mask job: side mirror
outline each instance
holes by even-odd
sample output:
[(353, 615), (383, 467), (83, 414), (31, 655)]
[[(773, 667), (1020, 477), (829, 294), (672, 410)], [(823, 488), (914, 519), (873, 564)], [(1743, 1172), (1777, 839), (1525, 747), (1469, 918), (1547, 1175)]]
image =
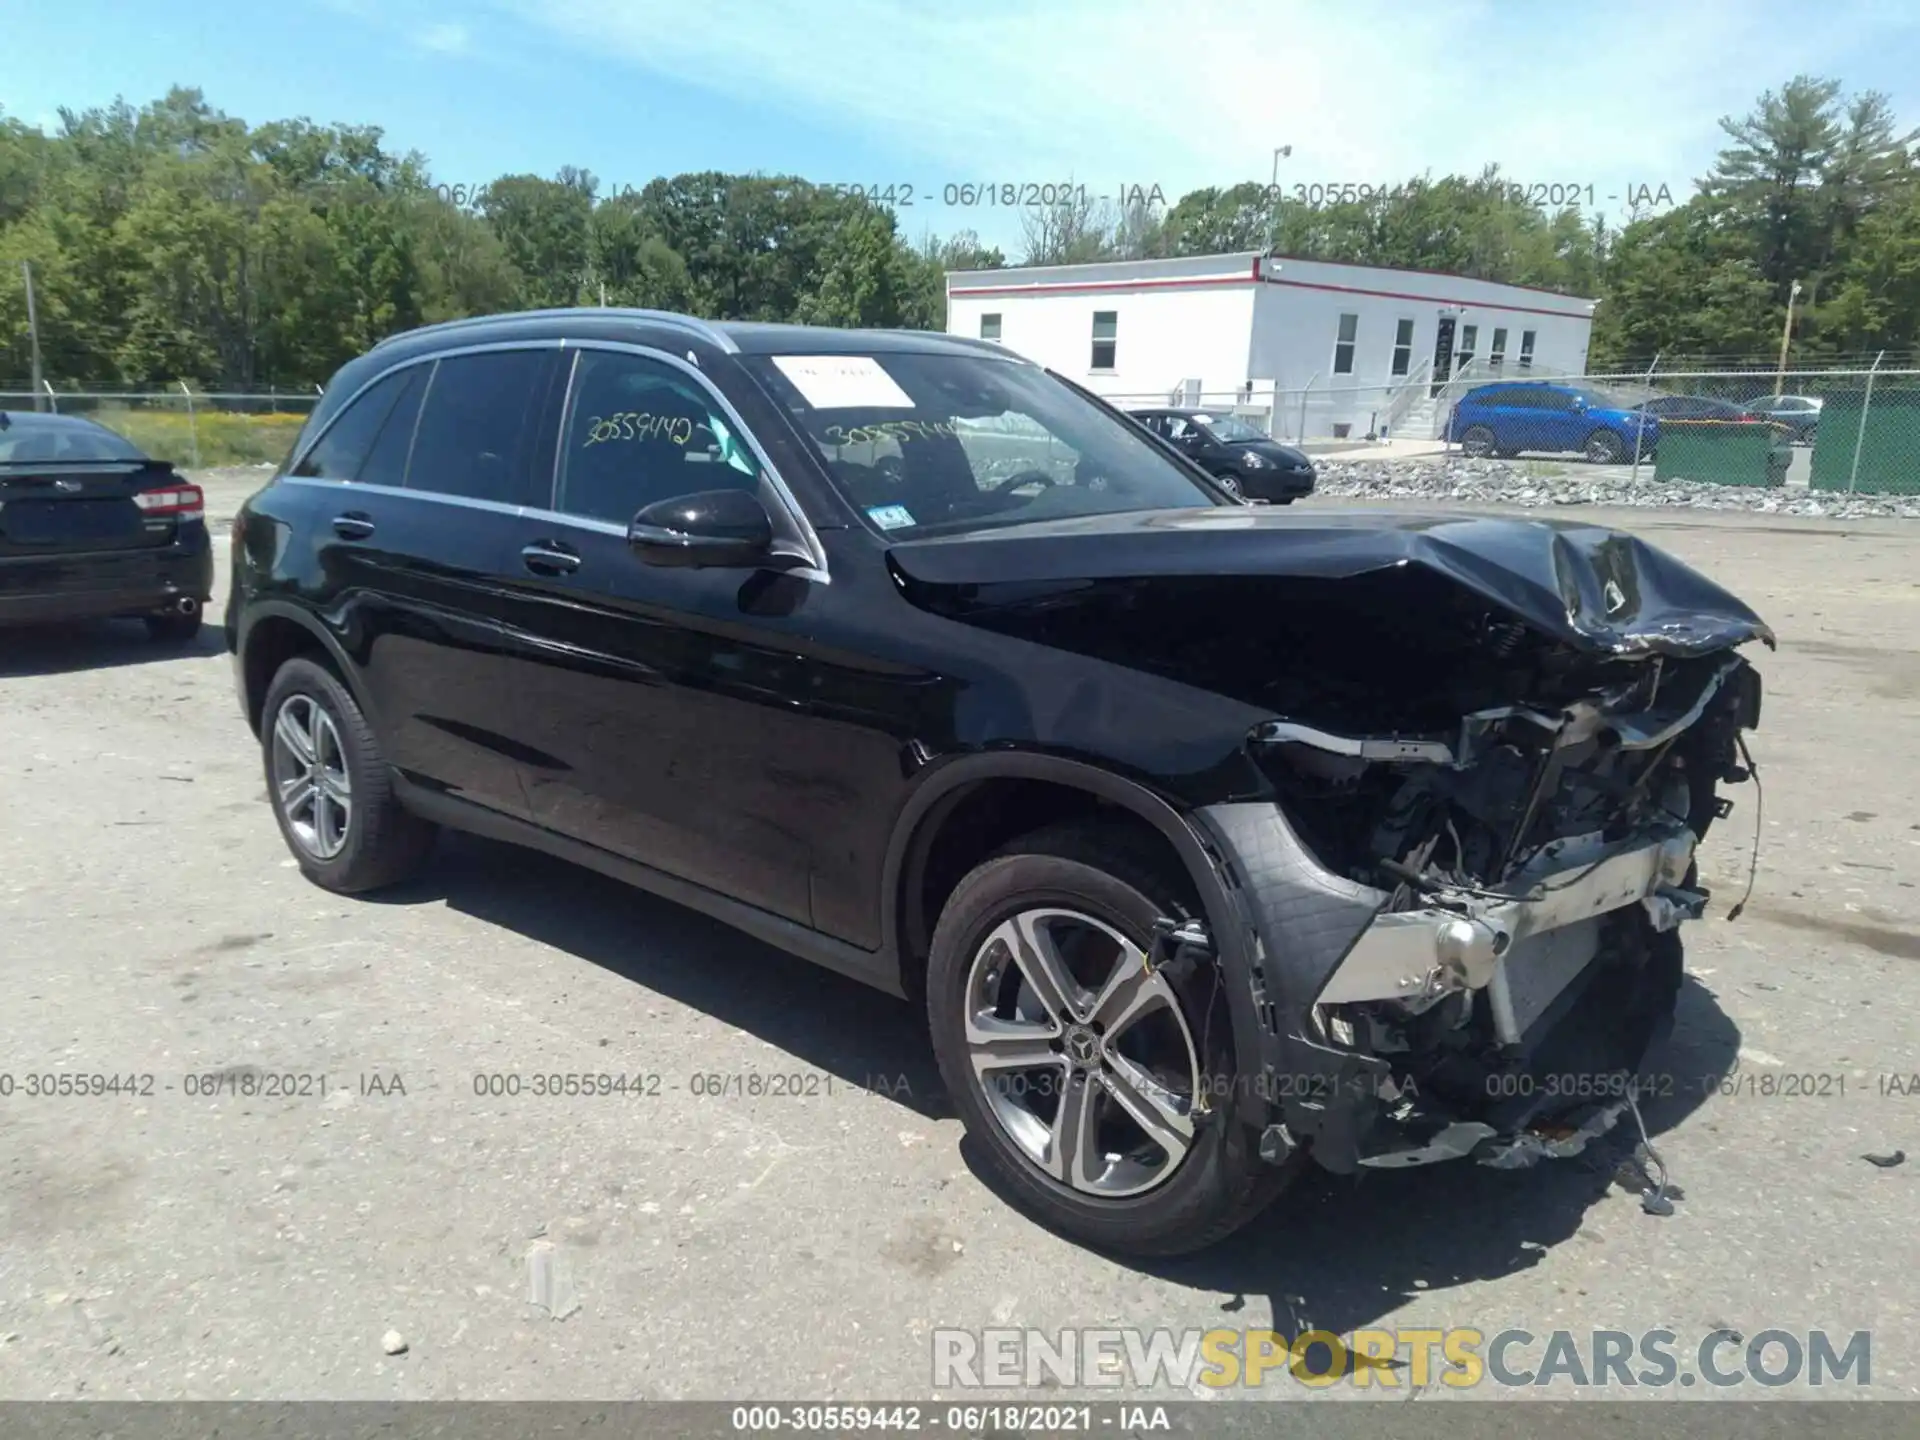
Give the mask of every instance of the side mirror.
[(685, 568), (758, 566), (770, 558), (774, 537), (771, 518), (755, 491), (731, 489), (691, 494), (657, 501), (640, 510), (628, 527), (628, 543), (646, 564)]

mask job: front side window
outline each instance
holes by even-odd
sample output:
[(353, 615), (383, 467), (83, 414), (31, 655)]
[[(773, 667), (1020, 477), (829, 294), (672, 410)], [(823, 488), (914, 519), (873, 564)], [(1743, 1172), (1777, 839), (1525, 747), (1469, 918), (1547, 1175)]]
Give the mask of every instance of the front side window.
[(695, 379), (664, 361), (622, 352), (586, 350), (580, 355), (563, 424), (556, 509), (571, 515), (625, 525), (650, 503), (686, 495), (725, 489), (754, 489), (759, 485), (760, 469), (721, 406)]
[(1097, 371), (1110, 371), (1116, 368), (1117, 352), (1117, 312), (1094, 312), (1092, 327), (1091, 369)]
[(748, 355), (741, 361), (819, 454), (836, 488), (881, 532), (900, 539), (1101, 513), (1213, 506), (1229, 502), (1204, 486), (1127, 420), (1037, 367), (984, 355), (888, 353), (860, 355)]
[(1358, 314), (1341, 314), (1339, 319), (1332, 371), (1336, 374), (1353, 374), (1357, 334)]
[(551, 472), (537, 439), (556, 352), (548, 349), (518, 349), (442, 357), (428, 382), (412, 444), (406, 487), (442, 495), (513, 505), (546, 505)]

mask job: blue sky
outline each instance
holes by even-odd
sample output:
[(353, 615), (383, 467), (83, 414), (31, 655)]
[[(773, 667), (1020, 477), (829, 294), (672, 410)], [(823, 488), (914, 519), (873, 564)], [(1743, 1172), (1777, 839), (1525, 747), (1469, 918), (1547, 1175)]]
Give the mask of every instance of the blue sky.
[(1617, 217), (1628, 189), (1666, 187), (1682, 199), (1719, 147), (1718, 119), (1803, 70), (1890, 93), (1906, 126), (1920, 126), (1920, 5), (1910, 0), (1832, 0), (1816, 8), (1742, 0), (1611, 0), (1604, 5), (1486, 0), (1182, 0), (679, 0), (283, 0), (275, 6), (207, 0), (70, 1), (13, 9), (0, 107), (51, 129), (57, 108), (154, 99), (175, 83), (199, 86), (215, 106), (254, 122), (295, 115), (382, 126), (391, 147), (425, 152), (439, 181), (478, 184), (502, 173), (584, 165), (610, 189), (685, 170), (779, 171), (823, 182), (913, 186), (916, 203), (900, 217), (909, 235), (973, 228), (990, 240), (1017, 245), (1019, 222), (1010, 212), (939, 204), (945, 183), (1074, 181), (1099, 194), (1158, 185), (1171, 199), (1195, 186), (1269, 177), (1274, 146), (1291, 143), (1282, 184), (1380, 184), (1498, 161), (1513, 181), (1593, 189), (1597, 207)]

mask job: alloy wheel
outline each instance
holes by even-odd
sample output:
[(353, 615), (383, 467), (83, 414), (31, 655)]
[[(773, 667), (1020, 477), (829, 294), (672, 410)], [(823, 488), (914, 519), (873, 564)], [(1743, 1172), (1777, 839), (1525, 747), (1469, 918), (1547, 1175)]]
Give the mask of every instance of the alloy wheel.
[(335, 722), (322, 704), (309, 694), (292, 694), (282, 704), (273, 721), (271, 747), (275, 801), (300, 847), (316, 859), (327, 860), (336, 857), (345, 846), (352, 817), (351, 780)]
[(974, 1082), (995, 1122), (1031, 1164), (1056, 1181), (1089, 1196), (1112, 1200), (1144, 1194), (1169, 1180), (1192, 1149), (1201, 1077), (1197, 1049), (1175, 994), (1164, 977), (1151, 969), (1141, 948), (1112, 927), (1077, 910), (1036, 908), (1020, 911), (996, 926), (980, 945), (969, 968), (965, 994), (966, 1040)]

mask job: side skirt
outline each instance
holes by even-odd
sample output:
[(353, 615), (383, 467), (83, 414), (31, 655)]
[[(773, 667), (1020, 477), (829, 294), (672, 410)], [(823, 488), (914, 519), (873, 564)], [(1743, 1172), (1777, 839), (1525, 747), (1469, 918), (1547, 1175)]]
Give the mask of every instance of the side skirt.
[(394, 792), (404, 806), (424, 819), (457, 830), (539, 851), (587, 868), (673, 902), (708, 915), (774, 947), (905, 1000), (896, 959), (886, 951), (865, 951), (805, 926), (630, 859), (454, 797), (428, 789), (395, 774)]

